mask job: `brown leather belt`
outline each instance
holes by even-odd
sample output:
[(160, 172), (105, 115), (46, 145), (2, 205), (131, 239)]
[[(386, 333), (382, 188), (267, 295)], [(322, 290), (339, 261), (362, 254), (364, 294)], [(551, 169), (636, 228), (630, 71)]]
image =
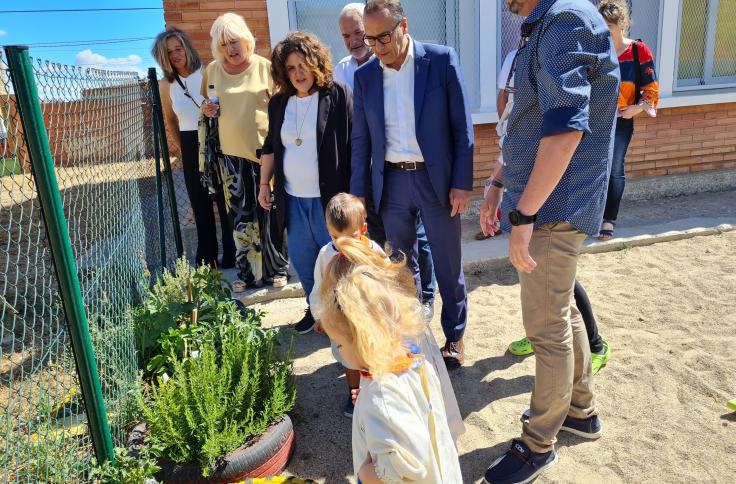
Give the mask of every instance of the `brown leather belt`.
[(425, 162), (416, 162), (412, 161), (402, 162), (396, 162), (384, 161), (387, 168), (403, 171), (412, 171), (421, 170), (425, 169)]

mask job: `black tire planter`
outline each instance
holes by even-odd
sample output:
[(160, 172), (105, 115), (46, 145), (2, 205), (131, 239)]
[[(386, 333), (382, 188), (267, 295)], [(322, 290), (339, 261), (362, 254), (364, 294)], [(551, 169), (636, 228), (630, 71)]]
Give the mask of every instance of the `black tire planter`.
[[(239, 448), (219, 458), (212, 466), (210, 475), (206, 478), (202, 477), (202, 467), (196, 463), (178, 464), (163, 460), (158, 463), (161, 469), (155, 476), (158, 480), (167, 483), (185, 482), (190, 483), (227, 483), (236, 482), (247, 478), (272, 476), (280, 473), (285, 467), (294, 450), (294, 434), (292, 421), (287, 414), (281, 420), (271, 425), (263, 435), (250, 441)], [(128, 449), (142, 446), (147, 432), (145, 424), (140, 424), (134, 428), (129, 437), (127, 444)]]

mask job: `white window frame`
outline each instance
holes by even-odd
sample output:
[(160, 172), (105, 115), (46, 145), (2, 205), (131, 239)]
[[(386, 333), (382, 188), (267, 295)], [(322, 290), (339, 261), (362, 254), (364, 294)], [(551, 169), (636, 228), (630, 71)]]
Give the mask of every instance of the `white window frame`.
[[(459, 41), (461, 45), (461, 62), (472, 62), (473, 46), (479, 45), (478, 58), (478, 78), (480, 97), (479, 107), (472, 114), (474, 124), (485, 124), (497, 122), (495, 80), (496, 74), (496, 50), (497, 28), (495, 22), (484, 22), (484, 19), (496, 18), (496, 2), (492, 0), (479, 0), (479, 22), (484, 28), (477, 29), (461, 20), (461, 24), (457, 26), (461, 33)], [(287, 0), (267, 0), (268, 15), (270, 38), (272, 48), (291, 30), (290, 19), (294, 17), (294, 12), (289, 12), (291, 2)], [(466, 0), (454, 0), (458, 2), (460, 9), (469, 8)], [(468, 15), (463, 15), (461, 9), (460, 18), (465, 20)], [(494, 80), (489, 84), (488, 79)]]
[[(718, 13), (720, 0), (708, 0), (708, 7), (706, 23), (706, 37), (704, 46), (705, 54), (703, 69), (703, 78), (702, 85), (700, 78), (686, 79), (682, 80), (675, 78), (676, 83), (675, 88), (676, 91), (682, 91), (727, 88), (736, 86), (736, 76), (726, 77), (713, 77), (714, 55), (716, 36)], [(676, 47), (679, 53), (683, 10), (681, 7), (678, 13), (677, 32), (678, 33)], [(675, 75), (679, 72), (679, 55), (676, 56)], [(679, 7), (683, 3), (679, 2)]]
[[(697, 90), (681, 90), (677, 85), (677, 67), (680, 14), (682, 10), (681, 0), (660, 0), (660, 23), (658, 47), (658, 76), (660, 87), (660, 108), (666, 108), (736, 102), (736, 87), (718, 88), (714, 86), (698, 86)], [(479, 23), (482, 27), (477, 29), (478, 69), (478, 77), (480, 97), (480, 105), (472, 114), (473, 124), (492, 124), (498, 121), (496, 104), (497, 98), (496, 82), (498, 69), (498, 48), (500, 28), (497, 21), (500, 11), (496, 0), (479, 0)], [(289, 0), (267, 0), (270, 37), (272, 47), (290, 31)], [(476, 40), (470, 35), (461, 35), (462, 51), (468, 52), (467, 43)], [(460, 32), (470, 32), (473, 30), (464, 28)]]

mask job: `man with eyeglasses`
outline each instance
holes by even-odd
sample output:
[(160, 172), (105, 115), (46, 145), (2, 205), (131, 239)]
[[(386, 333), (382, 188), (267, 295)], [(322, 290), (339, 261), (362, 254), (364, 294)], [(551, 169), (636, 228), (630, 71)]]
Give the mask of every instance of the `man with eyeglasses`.
[(484, 477), (487, 483), (527, 483), (558, 460), (554, 447), (557, 433), (562, 430), (586, 439), (598, 439), (602, 434), (602, 427), (597, 415), (588, 338), (580, 313), (572, 301), (579, 253), (586, 234), (597, 235), (603, 215), (611, 160), (620, 75), (616, 54), (606, 23), (589, 0), (505, 0), (511, 11), (526, 18), (521, 28), (522, 39), (516, 57), (514, 106), (509, 118), (503, 146), (504, 164), (498, 185), (491, 185), (488, 198), (498, 199), (504, 187), (503, 212), (509, 216), (501, 221), (503, 230), (510, 231), (509, 259), (519, 273), (523, 324), (535, 352), (536, 368), (530, 408), (522, 417), (523, 425), (521, 437), (512, 442), (509, 450), (491, 464)]
[[(338, 22), (339, 27), (346, 49), (351, 53), (336, 64), (334, 71), (334, 79), (344, 83), (354, 90), (354, 75), (356, 70), (372, 58), (373, 54), (370, 48), (364, 40), (365, 31), (363, 21), (364, 3), (348, 3), (341, 11)], [(434, 302), (436, 282), (430, 247), (427, 237), (425, 228), (420, 216), (417, 216), (416, 227), (418, 243), (418, 263), (420, 271), (421, 291), (421, 299), (425, 319), (431, 320), (434, 313)], [(374, 209), (372, 194), (370, 190), (366, 195), (366, 202), (368, 231), (370, 238), (383, 247), (386, 241), (385, 229), (379, 213)]]
[(380, 214), (385, 227), (387, 240), (393, 249), (405, 253), (419, 289), (420, 285), (417, 255), (416, 216), (421, 213), (431, 247), (436, 276), (443, 303), (441, 321), (446, 340), (441, 351), (448, 369), (458, 369), (464, 362), (463, 334), (467, 323), (467, 297), (461, 257), (461, 229), (460, 214), (467, 208), (472, 187), (473, 131), (469, 106), (457, 54), (452, 48), (415, 41), (408, 33), (408, 24), (400, 0), (368, 0), (364, 13), (365, 40), (376, 56), (355, 72), (352, 147), (352, 166), (351, 191), (361, 198), (372, 192), (374, 207)]

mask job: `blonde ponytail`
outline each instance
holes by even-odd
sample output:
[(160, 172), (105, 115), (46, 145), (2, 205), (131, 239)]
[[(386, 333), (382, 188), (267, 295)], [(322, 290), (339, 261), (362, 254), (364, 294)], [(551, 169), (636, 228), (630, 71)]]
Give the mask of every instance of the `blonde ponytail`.
[(341, 254), (332, 260), (326, 270), (321, 289), (322, 300), (324, 305), (322, 323), (328, 333), (337, 332), (353, 343), (358, 355), (375, 377), (389, 371), (397, 348), (403, 342), (416, 336), (424, 330), (425, 325), (421, 317), (420, 305), (416, 295), (414, 280), (403, 261), (393, 262), (360, 241), (352, 238), (339, 238), (335, 244)]

